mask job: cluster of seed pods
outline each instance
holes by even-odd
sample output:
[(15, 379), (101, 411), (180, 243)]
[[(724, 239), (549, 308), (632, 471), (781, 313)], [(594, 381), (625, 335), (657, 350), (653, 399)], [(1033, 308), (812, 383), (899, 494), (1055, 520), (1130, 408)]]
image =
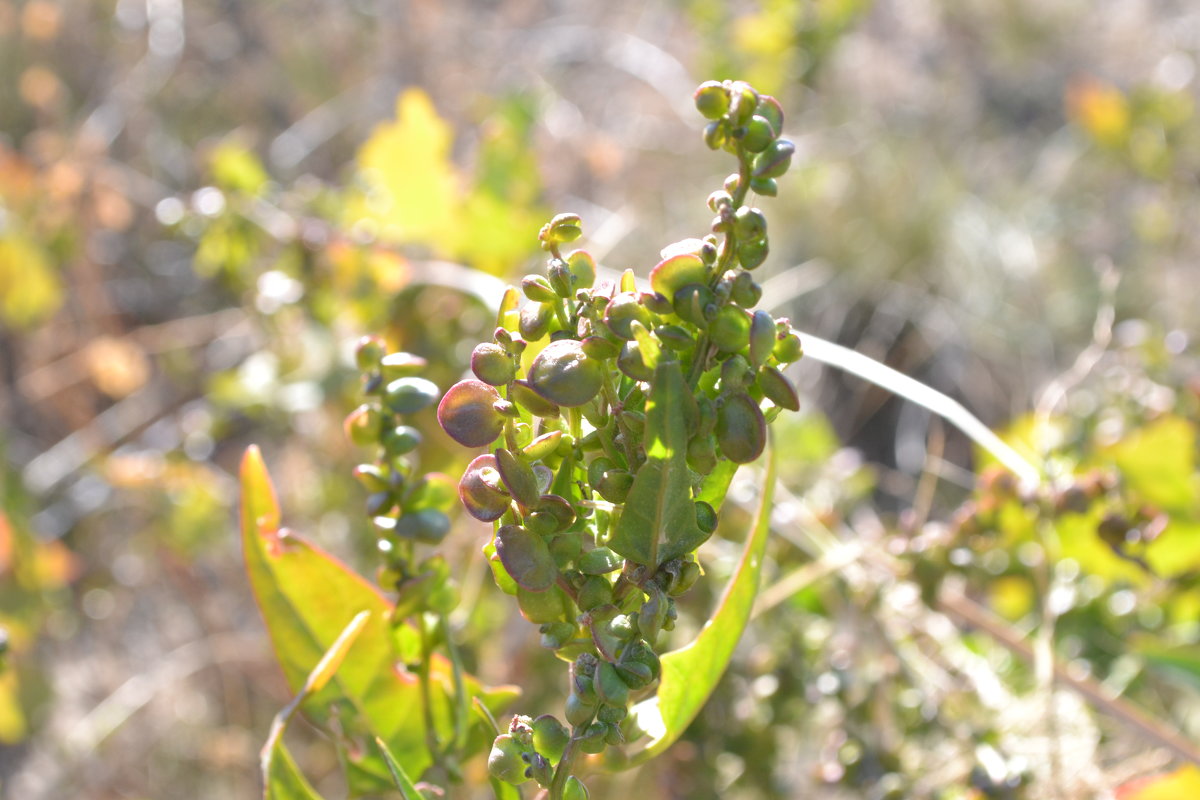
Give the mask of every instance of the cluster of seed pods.
[[(765, 448), (767, 423), (783, 409), (798, 410), (799, 398), (782, 369), (802, 356), (800, 342), (788, 321), (754, 309), (763, 292), (751, 274), (768, 255), (766, 221), (761, 211), (745, 202), (749, 192), (772, 196), (795, 148), (779, 136), (783, 120), (778, 102), (741, 83), (708, 82), (695, 92), (696, 107), (709, 121), (704, 141), (736, 154), (739, 168), (707, 202), (714, 216), (710, 235), (667, 246), (642, 287), (629, 269), (614, 281), (598, 280), (595, 260), (584, 250), (562, 251), (582, 233), (579, 216), (562, 213), (541, 229), (540, 240), (549, 257), (546, 274), (527, 276), (503, 296), (493, 340), (475, 346), (470, 363), (473, 376), (450, 387), (437, 407), (442, 428), (463, 447), (486, 449), (465, 468), (458, 494), (471, 516), (494, 525), (494, 535), (484, 548), (499, 587), (516, 598), (523, 616), (540, 627), (543, 645), (571, 664), (565, 724), (552, 716), (518, 717), (496, 741), (489, 764), (494, 776), (515, 783), (532, 778), (550, 789), (551, 797), (586, 796), (586, 789), (569, 772), (577, 752), (596, 753), (636, 736), (627, 713), (631, 701), (652, 691), (661, 671), (656, 646), (661, 631), (673, 629), (676, 599), (701, 575), (692, 551), (717, 527), (716, 511), (698, 495), (707, 478), (723, 464), (751, 463)], [(665, 497), (662, 507), (685, 507), (688, 528), (698, 532), (673, 548), (631, 546), (627, 523), (619, 547), (614, 537), (630, 505), (653, 491)], [(685, 456), (667, 465), (646, 446), (662, 434), (667, 381)]]
[(348, 415), (344, 424), (347, 435), (357, 445), (375, 448), (376, 456), (372, 462), (358, 464), (353, 473), (367, 491), (366, 510), (378, 533), (378, 547), (383, 563), (378, 582), (386, 589), (398, 592), (394, 615), (399, 619), (421, 610), (447, 613), (457, 604), (457, 592), (450, 578), (449, 563), (438, 553), (417, 559), (417, 544), (434, 545), (440, 543), (450, 529), (449, 507), (454, 501), (445, 475), (417, 473), (416, 452), (423, 440), (419, 430), (405, 423), (407, 418), (437, 403), (441, 390), (432, 382), (420, 376), (428, 370), (426, 360), (406, 352), (387, 353), (385, 342), (377, 337), (363, 337), (356, 348), (356, 363), (363, 375), (363, 390), (368, 400)]

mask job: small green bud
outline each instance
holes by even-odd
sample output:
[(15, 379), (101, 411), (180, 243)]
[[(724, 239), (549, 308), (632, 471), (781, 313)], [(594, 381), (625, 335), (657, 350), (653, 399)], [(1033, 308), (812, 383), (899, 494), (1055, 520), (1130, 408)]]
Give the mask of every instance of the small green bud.
[(582, 232), (580, 215), (569, 213), (563, 213), (557, 215), (543, 227), (539, 235), (544, 247), (556, 246), (562, 243), (569, 243), (579, 238)]
[(752, 117), (759, 103), (759, 94), (748, 84), (741, 81), (734, 81), (731, 92), (731, 105), (729, 113), (735, 125), (745, 125)]
[(567, 265), (574, 279), (573, 286), (577, 289), (588, 289), (594, 285), (597, 269), (595, 260), (590, 254), (582, 250), (575, 250), (566, 256)]
[(716, 511), (709, 503), (702, 501), (696, 501), (695, 505), (696, 509), (696, 515), (698, 527), (705, 533), (711, 533), (715, 531), (718, 523), (718, 517)]
[(679, 289), (690, 284), (706, 284), (708, 279), (708, 269), (700, 255), (690, 254), (678, 254), (665, 259), (657, 264), (650, 273), (651, 286), (655, 292), (669, 298), (674, 298)]
[(532, 461), (541, 461), (554, 454), (563, 436), (563, 431), (550, 431), (539, 436), (523, 448), (524, 455)]
[(583, 554), (578, 560), (579, 570), (586, 575), (601, 575), (612, 572), (621, 568), (623, 561), (619, 555), (607, 547), (597, 547)]
[(707, 203), (710, 210), (714, 213), (719, 213), (722, 207), (729, 206), (732, 204), (732, 198), (729, 190), (718, 190), (711, 193), (708, 198)]
[[(752, 317), (750, 329), (750, 354), (751, 362), (756, 368), (764, 365), (773, 352), (776, 340), (776, 323), (774, 319), (768, 312), (761, 310), (756, 310)], [(744, 276), (748, 273), (740, 273)]]
[(542, 303), (554, 302), (559, 298), (546, 278), (539, 275), (527, 275), (522, 280), (522, 291), (529, 300)]
[(762, 152), (771, 142), (775, 136), (769, 121), (762, 116), (754, 115), (742, 130), (741, 144), (748, 152), (755, 153)]
[(552, 715), (546, 714), (535, 719), (532, 724), (533, 736), (533, 745), (537, 752), (543, 755), (553, 763), (557, 763), (561, 758), (570, 737), (570, 731)]
[(549, 333), (551, 321), (553, 317), (553, 306), (546, 303), (532, 303), (521, 309), (518, 326), (522, 338), (529, 342), (539, 341)]
[(762, 289), (748, 272), (738, 272), (731, 285), (730, 296), (733, 302), (745, 309), (752, 309), (761, 298)]
[(716, 81), (705, 81), (694, 92), (694, 102), (697, 109), (707, 120), (718, 120), (729, 110), (730, 102), (729, 90), (721, 83)]
[(726, 306), (720, 310), (709, 326), (709, 337), (713, 344), (722, 352), (736, 352), (747, 346), (749, 341), (750, 317), (745, 311), (734, 306)]
[(625, 682), (612, 664), (606, 661), (600, 661), (594, 676), (594, 686), (597, 696), (604, 703), (620, 707), (627, 705), (629, 697), (629, 685)]
[(423, 437), (419, 430), (410, 426), (402, 425), (385, 430), (381, 441), (388, 454), (393, 457), (408, 454), (420, 446)]
[[(546, 591), (539, 592), (530, 590), (517, 583), (515, 588), (519, 609), (522, 615), (527, 621), (538, 625), (557, 622), (564, 619), (567, 611), (569, 601), (566, 596), (557, 586), (553, 587)], [(505, 568), (505, 575), (509, 574)]]
[(577, 604), (581, 611), (589, 611), (600, 606), (612, 604), (613, 600), (612, 586), (608, 580), (598, 575), (592, 575), (587, 578), (578, 593)]
[(573, 775), (568, 777), (563, 790), (563, 800), (589, 800), (590, 794), (587, 788), (576, 776)]
[[(725, 193), (731, 195), (737, 192), (741, 180), (740, 173), (734, 172), (727, 176), (723, 182), (723, 186)], [(715, 212), (718, 210), (710, 205), (710, 209)]]
[(724, 144), (726, 140), (726, 127), (724, 121), (718, 120), (707, 123), (705, 127), (703, 133), (704, 142), (710, 149), (715, 150), (720, 149)]
[(638, 295), (631, 293), (619, 293), (614, 296), (605, 309), (604, 322), (614, 334), (622, 339), (630, 340), (634, 338), (631, 328), (631, 323), (637, 321), (645, 327), (651, 327), (651, 312), (639, 302)]
[(715, 447), (712, 437), (706, 434), (693, 437), (688, 443), (687, 454), (687, 465), (694, 471), (702, 475), (708, 475), (716, 465), (717, 459)]
[(795, 146), (789, 139), (776, 139), (762, 152), (754, 158), (752, 177), (757, 178), (778, 178), (787, 172), (792, 158), (795, 152)]
[(374, 464), (359, 464), (354, 469), (352, 474), (368, 492), (381, 492), (390, 490), (387, 476), (383, 468)]
[(528, 382), (523, 380), (515, 380), (510, 387), (510, 396), (515, 403), (528, 411), (534, 416), (545, 418), (557, 418), (561, 415), (558, 406), (538, 394)]
[(737, 250), (738, 261), (745, 270), (753, 270), (762, 264), (769, 253), (768, 242), (766, 238), (755, 241), (742, 241), (738, 243)]
[(760, 196), (775, 197), (778, 195), (778, 186), (777, 181), (773, 178), (752, 178), (750, 184), (750, 190)]
[(386, 345), (381, 338), (373, 336), (364, 336), (358, 340), (355, 352), (355, 358), (358, 369), (365, 372), (378, 369), (382, 358), (386, 353)]
[(620, 351), (620, 346), (611, 340), (600, 336), (591, 336), (582, 340), (581, 344), (586, 355), (591, 358), (599, 360), (607, 360), (616, 357)]
[(497, 531), (495, 539), (496, 551), (507, 572), (520, 586), (532, 592), (544, 592), (553, 586), (558, 576), (558, 569), (544, 540), (523, 527), (515, 525), (504, 525)]
[(399, 352), (384, 356), (381, 360), (379, 365), (383, 381), (388, 383), (399, 378), (417, 376), (425, 372), (428, 367), (428, 363), (424, 358), (405, 352)]
[(516, 365), (504, 348), (494, 343), (481, 343), (474, 348), (471, 358), (471, 370), (482, 381), (493, 386), (500, 386), (512, 381), (516, 374)]
[(570, 297), (573, 291), (573, 276), (567, 263), (561, 259), (552, 259), (548, 266), (548, 284), (554, 293), (554, 300)]
[(637, 341), (626, 341), (623, 346), (617, 360), (617, 365), (621, 372), (634, 380), (647, 381), (652, 379), (654, 371), (646, 363)]
[(707, 328), (709, 319), (706, 312), (709, 306), (714, 303), (715, 297), (712, 291), (705, 285), (698, 283), (682, 286), (673, 296), (673, 306), (676, 314), (682, 319), (702, 329)]
[(377, 442), (382, 423), (382, 418), (377, 408), (369, 404), (362, 404), (345, 418), (343, 426), (347, 437), (355, 444), (361, 446), (368, 446)]
[(626, 501), (634, 480), (633, 474), (625, 470), (611, 469), (605, 472), (598, 483), (594, 484), (595, 489), (606, 501), (616, 504), (621, 504)]
[(799, 337), (792, 330), (782, 334), (777, 331), (776, 342), (773, 351), (773, 355), (779, 362), (787, 364), (799, 360), (803, 354), (802, 345)]
[(604, 751), (606, 744), (606, 738), (608, 731), (608, 725), (597, 721), (590, 723), (584, 733), (583, 737), (578, 740), (578, 745), (583, 753), (593, 754), (597, 754)]
[(574, 726), (584, 725), (594, 718), (596, 709), (596, 702), (594, 696), (590, 702), (583, 698), (579, 694), (572, 692), (567, 698), (564, 711), (567, 721)]
[(690, 350), (695, 346), (695, 340), (685, 329), (677, 325), (665, 325), (655, 329), (655, 336), (667, 347), (678, 352)]
[(397, 537), (405, 539), (414, 539), (429, 544), (438, 544), (444, 539), (450, 528), (450, 521), (448, 516), (442, 511), (435, 509), (422, 509), (411, 513), (406, 513), (398, 519), (393, 531)]
[(721, 370), (721, 382), (722, 390), (726, 392), (742, 389), (752, 377), (750, 365), (740, 354), (734, 354), (723, 362)]
[(766, 235), (767, 225), (765, 216), (759, 209), (747, 206), (741, 206), (735, 213), (735, 229), (739, 237), (745, 240), (754, 241), (761, 239)]
[(389, 382), (385, 390), (384, 402), (391, 411), (397, 414), (410, 414), (415, 413), (437, 402), (440, 392), (437, 385), (428, 380), (417, 377), (405, 377)]
[(770, 124), (774, 137), (779, 135), (783, 132), (784, 117), (781, 105), (775, 98), (769, 95), (760, 95), (758, 105), (756, 109), (756, 114), (766, 120)]
[(573, 623), (562, 621), (545, 623), (540, 628), (541, 634), (540, 643), (542, 647), (551, 650), (557, 650), (562, 647), (573, 638), (576, 628)]
[(535, 474), (529, 464), (504, 448), (500, 448), (495, 451), (496, 466), (502, 480), (511, 495), (522, 507), (527, 509), (536, 506), (540, 501), (540, 492)]
[(488, 759), (488, 772), (497, 779), (513, 785), (519, 785), (527, 780), (525, 773), (528, 765), (521, 757), (527, 750), (510, 734), (503, 734), (495, 738)]
[(758, 385), (764, 396), (777, 406), (792, 411), (798, 411), (800, 406), (800, 400), (795, 388), (785, 375), (775, 367), (764, 367), (760, 370), (757, 380)]

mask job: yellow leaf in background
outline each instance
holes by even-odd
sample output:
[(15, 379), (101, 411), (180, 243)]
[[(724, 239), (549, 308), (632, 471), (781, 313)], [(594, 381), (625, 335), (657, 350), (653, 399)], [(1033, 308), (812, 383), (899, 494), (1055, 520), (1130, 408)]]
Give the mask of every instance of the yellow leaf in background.
[(51, 264), (39, 247), (31, 241), (16, 233), (0, 239), (0, 322), (19, 328), (32, 327), (57, 310), (62, 300), (62, 288)]
[(18, 743), (25, 738), (27, 730), (26, 720), (19, 703), (19, 687), (15, 670), (11, 669), (0, 670), (0, 744), (11, 745)]
[(1091, 78), (1075, 81), (1068, 89), (1066, 95), (1066, 104), (1069, 117), (1091, 135), (1098, 143), (1108, 146), (1122, 145), (1129, 136), (1131, 124), (1131, 113), (1126, 96), (1116, 86)]
[(1103, 451), (1103, 455), (1112, 460), (1121, 472), (1123, 480), (1144, 499), (1164, 510), (1192, 516), (1200, 513), (1200, 487), (1197, 483), (1196, 470), (1196, 428), (1192, 423), (1181, 417), (1166, 415), (1130, 433)]
[(257, 194), (267, 182), (269, 178), (259, 159), (255, 154), (239, 144), (232, 142), (225, 142), (218, 146), (213, 152), (210, 158), (210, 163), (213, 179), (217, 185), (226, 190), (239, 191), (251, 194)]
[(1200, 768), (1188, 765), (1168, 774), (1141, 779), (1118, 787), (1115, 793), (1116, 800), (1193, 800), (1200, 797)]
[(442, 240), (464, 233), (455, 229), (459, 178), (448, 156), (453, 135), (450, 126), (438, 116), (430, 98), (422, 90), (410, 89), (402, 94), (397, 103), (396, 120), (380, 125), (359, 151), (358, 164), (367, 187), (365, 196), (352, 199), (348, 205), (351, 225), (364, 218), (378, 222), (381, 239), (397, 242), (418, 242), (433, 245)]

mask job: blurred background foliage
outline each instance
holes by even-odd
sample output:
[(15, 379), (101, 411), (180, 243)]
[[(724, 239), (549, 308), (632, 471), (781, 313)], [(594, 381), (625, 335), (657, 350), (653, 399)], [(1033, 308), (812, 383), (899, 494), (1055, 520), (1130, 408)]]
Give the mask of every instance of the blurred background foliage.
[[(609, 267), (647, 272), (664, 243), (703, 233), (723, 162), (703, 149), (689, 93), (703, 78), (743, 78), (780, 98), (799, 154), (774, 206), (765, 300), (802, 330), (851, 347), (951, 395), (1016, 444), (1050, 479), (1038, 492), (1022, 491), (930, 412), (809, 359), (795, 368), (805, 410), (781, 424), (782, 482), (758, 614), (714, 700), (683, 741), (651, 767), (592, 786), (660, 797), (1093, 797), (1178, 764), (1178, 754), (1119, 714), (1121, 703), (1140, 707), (1160, 733), (1200, 740), (1200, 487), (1196, 459), (1200, 377), (1196, 361), (1200, 136), (1195, 107), (1200, 11), (1188, 2), (983, 0), (805, 0), (630, 2), (241, 2), (0, 0), (0, 620), (6, 643), (0, 674), (0, 797), (246, 797), (258, 791), (257, 754), (272, 716), (289, 698), (248, 590), (234, 536), (236, 459), (251, 441), (264, 447), (288, 522), (369, 573), (377, 562), (341, 419), (359, 400), (351, 343), (367, 332), (429, 359), (431, 380), (448, 387), (493, 321), (476, 296), (537, 267), (536, 229), (555, 210), (582, 213), (588, 249)], [(465, 600), (452, 621), (469, 667), (487, 681), (525, 686), (524, 708), (552, 708), (564, 694), (560, 671), (490, 585), (475, 523), (460, 519), (443, 549), (460, 574)], [(345, 793), (332, 746), (314, 731), (295, 730), (294, 754), (327, 797)], [(714, 594), (732, 564), (749, 515), (732, 507), (702, 558)], [(428, 437), (423, 469), (462, 470), (430, 414), (415, 420)], [(698, 592), (681, 632), (700, 624), (713, 597)], [(1181, 771), (1167, 796), (1195, 797), (1196, 773)], [(751, 499), (752, 473), (732, 496)]]

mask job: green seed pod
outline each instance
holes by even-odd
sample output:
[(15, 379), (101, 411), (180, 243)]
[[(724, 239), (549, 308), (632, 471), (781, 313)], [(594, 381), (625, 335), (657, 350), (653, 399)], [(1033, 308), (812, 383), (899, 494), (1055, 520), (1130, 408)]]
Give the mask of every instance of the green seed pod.
[(735, 463), (748, 463), (756, 460), (766, 446), (766, 423), (759, 406), (746, 394), (736, 394), (726, 398), (719, 408), (716, 429), (716, 434), (718, 445), (725, 456)]
[(388, 476), (384, 469), (374, 464), (359, 464), (353, 470), (352, 474), (368, 492), (381, 492), (390, 490)]
[(720, 310), (709, 326), (709, 339), (720, 351), (731, 353), (736, 352), (746, 347), (749, 341), (750, 317), (745, 311), (734, 306), (726, 306)]
[(742, 241), (738, 243), (737, 250), (738, 261), (745, 270), (754, 270), (765, 261), (769, 253), (769, 247), (768, 240), (764, 238), (756, 241)]
[(493, 343), (481, 343), (474, 348), (471, 358), (471, 368), (474, 374), (483, 382), (493, 386), (500, 386), (506, 384), (515, 378), (516, 372), (516, 365), (512, 357), (500, 345)]
[(521, 286), (524, 294), (530, 301), (541, 303), (552, 303), (558, 300), (558, 295), (551, 286), (547, 278), (539, 275), (527, 275), (522, 280)]
[(784, 116), (781, 105), (773, 96), (760, 94), (756, 114), (766, 120), (770, 125), (774, 136), (778, 136), (783, 132)]
[(707, 286), (699, 283), (693, 283), (681, 287), (673, 296), (673, 306), (676, 314), (684, 320), (702, 329), (708, 326), (708, 317), (705, 311), (716, 301), (713, 293)]
[(654, 329), (655, 336), (667, 347), (677, 352), (685, 352), (695, 347), (695, 340), (685, 329), (677, 325), (664, 325)]
[(715, 531), (718, 523), (718, 517), (716, 511), (709, 503), (702, 501), (696, 501), (695, 505), (696, 509), (696, 515), (698, 527), (705, 533), (711, 533)]
[(399, 352), (384, 356), (380, 361), (379, 365), (383, 382), (388, 383), (399, 378), (417, 376), (426, 372), (429, 364), (424, 358), (405, 352)]
[[(645, 641), (635, 640), (629, 644), (622, 655), (621, 662), (617, 665), (619, 670), (622, 666), (629, 667), (629, 672), (622, 670), (622, 675), (633, 689), (641, 688), (650, 681), (659, 679), (661, 672), (661, 664), (658, 657), (653, 650)], [(648, 672), (649, 680), (639, 684), (636, 677), (631, 681), (630, 676), (640, 676)], [(645, 669), (637, 669), (634, 665), (639, 665)]]
[(504, 417), (493, 406), (501, 398), (494, 388), (479, 380), (463, 380), (451, 387), (442, 399), (437, 411), (438, 421), (447, 434), (464, 447), (480, 447), (488, 445), (500, 435), (504, 425)]
[(751, 322), (750, 333), (750, 354), (751, 362), (756, 368), (764, 365), (773, 352), (776, 339), (776, 323), (773, 317), (767, 312), (760, 309), (754, 312)]
[(731, 118), (736, 125), (745, 125), (752, 117), (759, 104), (759, 94), (748, 84), (741, 81), (735, 81), (731, 88), (731, 104), (729, 112)]
[(707, 204), (710, 210), (714, 213), (719, 213), (722, 207), (731, 205), (732, 201), (731, 190), (718, 190), (711, 193), (707, 200)]
[(355, 444), (361, 446), (368, 446), (377, 442), (383, 420), (378, 409), (369, 404), (362, 404), (345, 418), (343, 425), (346, 436)]
[(762, 116), (754, 115), (742, 130), (741, 144), (748, 152), (755, 153), (763, 152), (776, 135), (769, 121)]
[(411, 414), (422, 410), (438, 401), (440, 391), (436, 385), (430, 381), (420, 377), (406, 377), (389, 382), (385, 390), (384, 402), (391, 411), (397, 414)]
[(695, 90), (693, 98), (696, 108), (707, 120), (718, 120), (729, 110), (730, 102), (729, 90), (720, 82), (716, 81), (705, 81)]
[(581, 220), (579, 215), (571, 213), (563, 213), (557, 215), (540, 230), (539, 239), (547, 246), (568, 243), (577, 239), (581, 234)]
[(568, 697), (565, 704), (565, 716), (568, 722), (574, 726), (584, 725), (594, 718), (596, 710), (596, 702), (594, 696), (590, 702), (573, 692)]
[(665, 259), (657, 264), (650, 273), (650, 283), (655, 292), (669, 298), (674, 298), (678, 290), (689, 284), (706, 284), (708, 277), (708, 270), (700, 256), (693, 254), (680, 254)]
[(735, 229), (739, 237), (744, 240), (755, 241), (766, 236), (767, 226), (765, 215), (757, 208), (742, 205), (735, 213)]
[(509, 509), (511, 497), (499, 489), (500, 478), (495, 457), (489, 453), (477, 457), (471, 461), (459, 482), (458, 490), (460, 499), (469, 514), (480, 521), (489, 522), (499, 519)]
[(750, 189), (757, 195), (769, 197), (776, 197), (778, 194), (778, 186), (777, 181), (773, 178), (752, 178), (750, 184)]
[(374, 336), (363, 336), (358, 341), (355, 352), (356, 365), (360, 371), (366, 372), (378, 369), (382, 358), (386, 352), (386, 344), (381, 338)]
[(576, 250), (566, 255), (567, 266), (573, 278), (572, 284), (575, 289), (589, 289), (594, 285), (597, 269), (595, 260), (590, 254), (582, 250)]
[(544, 592), (554, 586), (559, 571), (544, 540), (523, 527), (515, 525), (504, 525), (496, 533), (496, 551), (507, 572), (520, 586), (532, 592)]
[(754, 158), (752, 177), (757, 178), (778, 178), (787, 172), (795, 149), (794, 144), (789, 140), (780, 138), (774, 141), (762, 152)]
[(583, 554), (578, 560), (578, 569), (586, 575), (601, 575), (609, 573), (621, 568), (624, 560), (616, 553), (607, 547), (597, 547)]
[(649, 310), (640, 303), (637, 295), (633, 293), (617, 293), (608, 304), (605, 311), (604, 322), (614, 334), (623, 339), (630, 340), (634, 338), (631, 328), (631, 323), (637, 321), (645, 327), (650, 327), (652, 315)]
[(549, 333), (551, 321), (553, 317), (553, 306), (546, 303), (532, 303), (525, 306), (520, 312), (519, 329), (521, 335), (527, 342), (535, 342), (541, 340)]
[(708, 122), (703, 131), (703, 138), (705, 143), (710, 149), (715, 150), (719, 149), (725, 144), (726, 138), (726, 126), (723, 120)]
[(575, 521), (575, 511), (571, 503), (561, 496), (550, 494), (543, 494), (539, 500), (536, 510), (540, 513), (548, 514), (556, 520), (557, 530), (564, 530)]
[(556, 586), (546, 591), (537, 592), (529, 590), (518, 583), (515, 588), (519, 609), (523, 617), (531, 623), (540, 625), (560, 621), (567, 615), (570, 602), (561, 589)]
[(563, 436), (563, 431), (550, 431), (539, 436), (523, 448), (524, 455), (531, 461), (542, 461), (555, 453)]
[(701, 569), (698, 563), (694, 561), (685, 561), (682, 564), (677, 577), (669, 583), (667, 588), (668, 594), (674, 597), (679, 596), (685, 593), (694, 585), (701, 575)]
[(626, 341), (623, 346), (617, 360), (617, 365), (621, 372), (634, 380), (647, 381), (652, 379), (654, 372), (646, 363), (638, 343), (634, 341)]
[(599, 456), (591, 461), (588, 465), (588, 481), (590, 485), (594, 487), (600, 483), (606, 471), (615, 468), (615, 464), (612, 460), (605, 456)]
[(648, 596), (637, 613), (639, 634), (652, 644), (656, 641), (659, 632), (666, 619), (669, 601), (666, 595), (658, 585), (652, 582), (647, 584), (646, 589)]
[(411, 513), (406, 513), (398, 519), (393, 530), (394, 534), (399, 538), (415, 540), (430, 544), (438, 544), (444, 539), (450, 528), (450, 521), (448, 516), (442, 511), (435, 509), (422, 509)]
[(578, 593), (577, 604), (581, 611), (589, 611), (600, 606), (612, 604), (613, 600), (612, 586), (608, 580), (598, 575), (594, 575), (587, 578)]
[(506, 449), (500, 448), (495, 451), (496, 465), (503, 483), (511, 495), (522, 507), (527, 509), (536, 505), (540, 500), (540, 493), (535, 476), (531, 467), (525, 462)]
[(594, 687), (597, 695), (603, 703), (623, 707), (627, 704), (629, 697), (629, 686), (625, 682), (612, 664), (603, 660), (598, 666), (594, 676)]
[(619, 725), (606, 723), (607, 727), (607, 732), (605, 738), (605, 743), (610, 746), (615, 747), (619, 747), (627, 742)]
[[(741, 179), (739, 173), (735, 172), (727, 176), (722, 184), (725, 192), (730, 195), (735, 194), (740, 186)], [(711, 210), (716, 211), (716, 209)]]
[(572, 639), (576, 631), (575, 624), (568, 622), (560, 621), (542, 624), (541, 629), (540, 646), (550, 650), (558, 650)]
[(715, 446), (712, 436), (707, 434), (694, 436), (688, 443), (687, 456), (687, 463), (690, 469), (702, 475), (707, 475), (715, 468), (717, 461)]
[(757, 380), (758, 385), (764, 396), (777, 406), (792, 411), (799, 411), (800, 401), (795, 388), (786, 376), (779, 369), (772, 367), (764, 367), (760, 370)]
[(374, 492), (368, 495), (365, 506), (368, 515), (372, 516), (376, 516), (389, 513), (396, 503), (394, 494), (388, 490)]
[(605, 371), (601, 363), (588, 357), (578, 341), (566, 339), (551, 342), (539, 353), (529, 370), (529, 383), (538, 394), (559, 406), (576, 407), (584, 405), (598, 394), (603, 383)]
[(589, 800), (590, 794), (586, 786), (576, 776), (572, 775), (568, 777), (563, 789), (563, 800)]
[(510, 387), (510, 396), (513, 402), (530, 412), (534, 416), (545, 418), (557, 418), (561, 415), (558, 406), (538, 394), (528, 382), (523, 380), (515, 380)]
[[(580, 535), (569, 533), (554, 536), (549, 541), (548, 547), (560, 571), (569, 567), (582, 552), (582, 543)], [(537, 517), (551, 517), (547, 514), (538, 513), (526, 518), (527, 525), (533, 530), (532, 525), (528, 525), (530, 520)], [(557, 527), (557, 523), (553, 522), (554, 527)]]
[[(748, 272), (739, 272), (734, 279), (730, 287), (730, 297), (734, 303), (748, 310), (754, 307), (761, 298), (762, 289)], [(774, 328), (771, 333), (774, 334)]]
[(528, 751), (510, 734), (503, 734), (495, 738), (488, 759), (488, 770), (490, 775), (497, 779), (513, 785), (519, 785), (527, 780), (525, 773), (528, 765), (521, 756)]
[(599, 360), (607, 360), (616, 357), (619, 353), (619, 345), (611, 340), (600, 336), (590, 336), (582, 340), (581, 344), (586, 355), (591, 358)]
[(582, 752), (594, 755), (603, 752), (606, 746), (606, 738), (609, 726), (599, 721), (590, 723), (584, 733), (583, 737), (577, 740), (578, 746)]
[(561, 758), (570, 737), (570, 733), (567, 727), (550, 714), (544, 714), (535, 719), (532, 724), (534, 749), (553, 763), (557, 763)]
[(742, 388), (751, 380), (753, 376), (749, 362), (739, 354), (735, 354), (723, 361), (721, 369), (721, 385), (722, 391), (727, 392), (738, 390)]
[(628, 471), (616, 469), (611, 469), (606, 471), (599, 482), (594, 485), (595, 489), (606, 501), (616, 504), (621, 504), (625, 502), (632, 487), (634, 476)]
[(799, 337), (792, 330), (785, 333), (777, 333), (773, 354), (780, 363), (790, 364), (800, 359), (803, 355), (802, 345)]
[(621, 412), (620, 417), (621, 424), (634, 436), (641, 436), (644, 432), (646, 421), (646, 416), (643, 412), (630, 410), (626, 409)]
[(394, 457), (408, 454), (420, 446), (423, 437), (419, 430), (410, 426), (401, 425), (384, 431), (382, 438), (382, 443), (388, 455)]
[(598, 709), (597, 718), (600, 721), (610, 725), (618, 725), (622, 723), (628, 715), (628, 708), (625, 706), (620, 706), (604, 705)]

